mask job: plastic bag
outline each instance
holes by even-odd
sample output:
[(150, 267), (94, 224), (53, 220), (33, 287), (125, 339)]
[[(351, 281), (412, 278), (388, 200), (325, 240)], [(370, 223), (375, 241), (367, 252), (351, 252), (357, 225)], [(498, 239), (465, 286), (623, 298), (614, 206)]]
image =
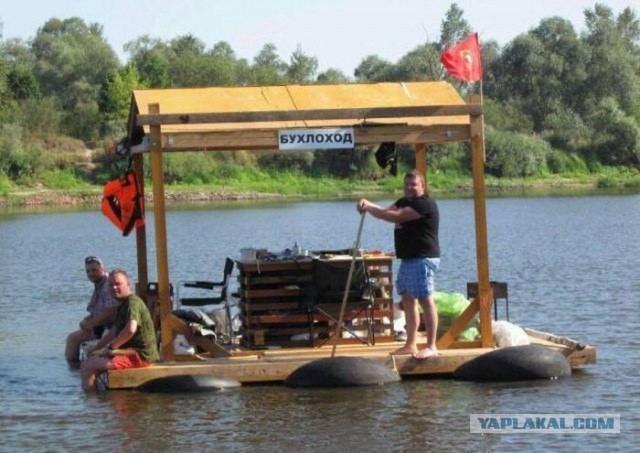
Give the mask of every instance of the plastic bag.
[[(437, 335), (439, 336), (446, 332), (461, 314), (466, 310), (470, 303), (463, 294), (455, 292), (435, 292), (434, 294), (439, 318)], [(478, 318), (476, 315), (469, 323), (465, 329), (459, 334), (457, 339), (470, 341), (479, 338), (478, 322)]]

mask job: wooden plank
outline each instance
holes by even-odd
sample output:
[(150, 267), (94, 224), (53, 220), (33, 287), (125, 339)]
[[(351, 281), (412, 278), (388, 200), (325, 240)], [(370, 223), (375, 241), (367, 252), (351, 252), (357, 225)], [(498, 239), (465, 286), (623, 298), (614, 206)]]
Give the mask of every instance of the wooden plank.
[[(369, 309), (347, 307), (345, 311), (345, 318), (348, 313), (351, 318), (365, 318), (369, 316)], [(374, 308), (373, 313), (373, 319), (380, 319), (386, 317), (393, 318), (393, 309), (386, 309)], [(329, 306), (323, 305), (319, 307), (321, 309), (326, 312), (331, 316), (337, 318), (340, 310), (340, 305), (332, 304)], [(323, 318), (328, 316), (322, 313), (317, 313)]]
[(473, 299), (470, 304), (465, 310), (454, 322), (448, 330), (437, 340), (437, 349), (446, 349), (456, 342), (458, 336), (465, 328), (479, 310), (479, 304), (477, 299)]
[[(191, 329), (185, 321), (170, 313), (165, 318), (165, 326), (172, 334), (177, 333), (184, 335), (187, 341), (192, 345), (197, 346), (210, 353), (216, 356), (229, 356), (230, 354), (224, 347), (206, 338), (204, 338), (194, 334)], [(173, 346), (172, 348), (172, 355), (173, 353)]]
[(245, 289), (239, 289), (240, 296), (246, 299), (258, 299), (262, 298), (285, 297), (292, 297), (301, 295), (301, 291), (299, 288), (295, 289), (277, 288), (275, 289), (253, 289), (249, 290)]
[[(149, 367), (124, 370), (112, 370), (107, 373), (107, 384), (109, 389), (128, 388), (135, 388), (147, 381), (161, 377), (188, 374), (197, 375), (208, 374), (235, 379), (243, 383), (274, 382), (281, 382), (296, 369), (319, 355), (315, 354), (310, 356), (289, 357), (283, 356), (275, 357), (265, 356), (253, 359), (247, 357), (235, 359), (210, 359), (203, 361), (189, 363), (185, 362), (160, 364)], [(396, 356), (393, 360), (388, 353), (388, 348), (378, 351), (378, 346), (367, 346), (371, 353), (362, 355), (393, 367), (394, 363), (401, 375), (424, 375), (450, 373), (463, 363), (489, 350), (478, 348), (467, 350), (456, 350), (456, 354), (441, 354), (438, 358), (427, 360), (417, 360), (409, 356)], [(336, 356), (353, 355), (350, 344), (337, 348)], [(324, 349), (321, 354), (327, 354)]]
[[(163, 150), (167, 152), (194, 151), (194, 150), (225, 151), (239, 149), (255, 151), (273, 152), (278, 149), (277, 129), (269, 130), (217, 131), (178, 133), (168, 133), (163, 136)], [(377, 126), (358, 127), (354, 128), (355, 136), (355, 143), (359, 145), (374, 145), (386, 141), (394, 141), (401, 144), (457, 142), (470, 140), (469, 129), (467, 125), (427, 126), (413, 126), (397, 125), (389, 126), (375, 125)]]
[(280, 363), (276, 366), (266, 361), (257, 361), (235, 362), (221, 364), (208, 361), (193, 363), (181, 363), (161, 365), (156, 365), (144, 368), (130, 369), (125, 372), (116, 370), (108, 372), (108, 388), (112, 389), (125, 388), (135, 388), (150, 380), (162, 377), (188, 374), (193, 375), (213, 374), (220, 377), (225, 377), (238, 380), (243, 383), (283, 381), (290, 373), (307, 362), (303, 360)]
[[(147, 253), (146, 230), (146, 223), (140, 227), (136, 228), (136, 245), (137, 267), (137, 280), (138, 284), (137, 293), (146, 302), (148, 302), (146, 293), (148, 282), (148, 260)], [(142, 200), (144, 200), (144, 160), (142, 154), (137, 154), (132, 157), (133, 161), (133, 169), (140, 184), (141, 196)]]
[(449, 348), (447, 349), (457, 349), (474, 348), (478, 348), (483, 347), (481, 342), (480, 340), (476, 340), (466, 341), (458, 340), (460, 341), (456, 341), (447, 347)]
[[(381, 271), (377, 269), (371, 269), (367, 271), (369, 273), (371, 277), (382, 278), (389, 278), (393, 275), (391, 271)], [(392, 283), (388, 283), (386, 284), (390, 284)]]
[(257, 276), (251, 275), (246, 275), (243, 277), (239, 277), (241, 284), (254, 286), (255, 285), (291, 284), (302, 283), (309, 283), (314, 279), (310, 274), (300, 274), (298, 275), (289, 275), (267, 276), (261, 275)]
[(258, 312), (262, 311), (283, 310), (292, 311), (300, 308), (300, 302), (257, 302), (253, 301), (252, 303), (240, 302), (239, 306), (243, 312), (248, 313)]
[(474, 196), (477, 268), (478, 282), (478, 295), (480, 318), (480, 333), (483, 347), (489, 347), (493, 344), (491, 321), (491, 308), (493, 300), (489, 274), (488, 232), (487, 228), (484, 171), (484, 153), (483, 120), (482, 115), (474, 114), (471, 118), (471, 134), (472, 165)]
[[(306, 334), (310, 333), (311, 329), (309, 325), (305, 324), (297, 327), (282, 327), (278, 325), (266, 327), (258, 329), (251, 329), (253, 328), (244, 329), (243, 332), (247, 334), (252, 335), (258, 332), (264, 333), (266, 335), (285, 335)], [(313, 330), (317, 333), (328, 331), (329, 327), (327, 326), (314, 326)]]
[(470, 140), (469, 129), (467, 125), (453, 124), (447, 125), (432, 125), (428, 126), (404, 125), (374, 125), (359, 127), (355, 128), (356, 144), (365, 145), (372, 145), (388, 141), (393, 141), (399, 144), (406, 144), (410, 145), (436, 143), (467, 141)]
[(425, 184), (425, 191), (428, 191), (427, 178), (427, 172), (426, 151), (426, 147), (425, 143), (416, 143), (415, 158), (415, 167), (419, 174), (423, 176)]
[(249, 273), (266, 274), (267, 276), (269, 272), (284, 271), (310, 271), (312, 268), (312, 261), (309, 257), (303, 260), (270, 262), (238, 262), (238, 267), (242, 275)]
[(136, 122), (138, 126), (156, 126), (174, 124), (201, 124), (224, 123), (264, 122), (277, 121), (295, 121), (349, 119), (365, 119), (410, 117), (478, 115), (482, 113), (484, 107), (480, 104), (464, 104), (461, 105), (421, 106), (336, 109), (289, 110), (275, 111), (233, 112), (199, 113), (169, 114), (152, 113), (151, 109), (149, 114), (140, 114), (136, 116)]
[[(330, 317), (337, 318), (338, 314), (332, 312), (328, 315), (315, 311), (311, 313), (295, 313), (273, 314), (266, 314), (254, 315), (245, 320), (247, 325), (274, 324), (299, 323), (307, 323), (311, 321), (325, 322), (326, 321), (336, 321)], [(367, 314), (357, 309), (345, 311), (345, 321), (362, 318), (367, 317)], [(393, 310), (374, 310), (374, 318), (379, 318), (384, 316), (393, 317)], [(339, 312), (339, 306), (335, 309)]]
[(245, 320), (248, 324), (271, 324), (294, 323), (302, 323), (309, 322), (311, 318), (309, 314), (303, 313), (298, 314), (292, 313), (285, 314), (280, 314), (258, 315), (251, 316), (249, 319)]
[[(171, 360), (173, 356), (173, 333), (166, 322), (166, 318), (171, 312), (169, 281), (165, 204), (164, 189), (164, 183), (163, 160), (161, 144), (161, 133), (160, 126), (151, 126), (150, 132), (151, 138), (151, 157), (150, 155), (152, 173), (153, 189), (156, 255), (158, 286), (158, 298), (161, 316), (161, 355), (166, 360)], [(159, 104), (150, 104), (148, 110), (153, 113), (159, 114)]]

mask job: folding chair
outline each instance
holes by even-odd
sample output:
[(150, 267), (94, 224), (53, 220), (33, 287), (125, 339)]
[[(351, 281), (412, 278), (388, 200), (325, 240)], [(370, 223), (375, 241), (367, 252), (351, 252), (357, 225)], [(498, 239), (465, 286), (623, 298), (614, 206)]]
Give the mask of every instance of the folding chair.
[[(217, 282), (207, 281), (182, 281), (178, 282), (177, 295), (177, 309), (182, 306), (193, 307), (198, 307), (210, 305), (218, 305), (222, 304), (225, 311), (226, 325), (226, 333), (231, 341), (233, 337), (233, 332), (231, 311), (228, 293), (230, 279), (235, 263), (231, 258), (227, 257), (225, 263), (223, 275), (223, 279)], [(206, 297), (181, 297), (180, 292), (180, 287), (185, 288), (193, 288), (212, 291), (217, 291), (217, 295)]]

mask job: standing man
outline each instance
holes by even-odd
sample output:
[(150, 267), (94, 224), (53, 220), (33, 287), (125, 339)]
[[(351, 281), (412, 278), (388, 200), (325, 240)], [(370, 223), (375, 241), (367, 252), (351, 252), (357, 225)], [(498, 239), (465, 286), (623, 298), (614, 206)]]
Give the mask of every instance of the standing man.
[[(395, 224), (394, 239), (396, 255), (401, 261), (396, 284), (397, 291), (401, 296), (406, 318), (407, 339), (405, 345), (393, 353), (400, 355), (410, 354), (417, 359), (425, 359), (437, 356), (436, 337), (438, 318), (434, 295), (434, 276), (440, 261), (440, 251), (438, 238), (439, 214), (436, 202), (425, 193), (425, 182), (423, 176), (415, 170), (406, 174), (404, 178), (404, 196), (388, 208), (384, 208), (364, 199), (359, 200), (357, 208), (360, 213), (368, 212), (375, 217)], [(423, 308), (427, 339), (427, 347), (418, 351), (417, 338), (420, 317), (416, 299)]]
[(79, 365), (79, 346), (83, 342), (100, 339), (105, 329), (110, 328), (115, 318), (117, 307), (117, 302), (113, 296), (108, 284), (108, 272), (103, 262), (99, 257), (93, 256), (88, 256), (84, 261), (87, 278), (94, 284), (94, 291), (87, 307), (88, 315), (79, 322), (79, 329), (69, 334), (66, 341), (65, 356), (70, 365), (76, 367)]
[(107, 370), (146, 367), (159, 359), (155, 332), (151, 315), (145, 303), (137, 296), (131, 293), (129, 278), (125, 271), (120, 269), (115, 269), (110, 273), (109, 281), (113, 294), (118, 302), (117, 313), (113, 328), (89, 351), (89, 357), (82, 365), (82, 388), (87, 391), (96, 389), (96, 375)]

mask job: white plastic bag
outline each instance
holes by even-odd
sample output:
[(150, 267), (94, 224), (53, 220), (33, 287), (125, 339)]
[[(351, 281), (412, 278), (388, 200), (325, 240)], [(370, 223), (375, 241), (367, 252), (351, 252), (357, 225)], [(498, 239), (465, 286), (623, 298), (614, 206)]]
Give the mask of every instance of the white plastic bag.
[(492, 321), (492, 328), (494, 345), (500, 348), (514, 346), (526, 345), (530, 344), (530, 339), (526, 332), (521, 327), (504, 320), (497, 321)]
[(182, 334), (178, 334), (175, 338), (173, 344), (174, 349), (174, 353), (178, 354), (195, 355), (195, 348), (188, 343), (186, 339)]

